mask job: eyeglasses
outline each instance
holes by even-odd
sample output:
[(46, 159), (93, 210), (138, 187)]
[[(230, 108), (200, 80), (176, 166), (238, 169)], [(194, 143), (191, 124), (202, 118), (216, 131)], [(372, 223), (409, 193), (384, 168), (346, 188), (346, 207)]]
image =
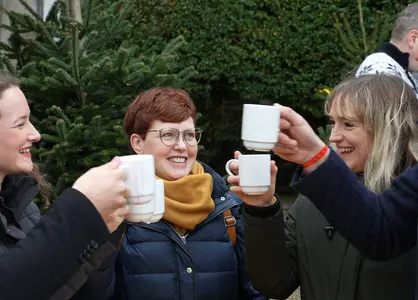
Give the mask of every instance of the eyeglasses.
[(200, 141), (203, 130), (199, 129), (200, 128), (192, 129), (187, 129), (181, 132), (177, 129), (173, 128), (163, 128), (165, 129), (155, 130), (150, 130), (146, 132), (159, 132), (159, 136), (162, 143), (167, 146), (171, 146), (175, 145), (178, 141), (180, 136), (180, 133), (182, 133), (183, 141), (190, 146), (194, 146), (198, 144)]

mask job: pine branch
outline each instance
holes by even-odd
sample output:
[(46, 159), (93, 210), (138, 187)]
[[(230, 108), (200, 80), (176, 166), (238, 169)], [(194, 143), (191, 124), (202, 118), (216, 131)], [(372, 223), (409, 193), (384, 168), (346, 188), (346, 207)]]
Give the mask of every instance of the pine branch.
[(38, 26), (37, 24), (38, 24), (37, 20), (35, 20), (28, 15), (23, 15), (23, 17), (25, 21), (28, 26), (28, 29), (30, 29), (30, 31), (35, 31), (36, 33)]
[(28, 23), (25, 17), (27, 15), (17, 13), (17, 12), (12, 11), (8, 11), (7, 14), (10, 20), (10, 22), (11, 26), (16, 28), (23, 27), (19, 29), (22, 31), (28, 32), (32, 30), (26, 26), (28, 26)]
[(52, 46), (58, 51), (59, 49), (59, 47), (56, 42), (47, 29), (44, 25), (45, 24), (41, 23), (37, 25), (40, 27), (41, 31), (43, 34), (47, 39)]
[(9, 25), (4, 24), (0, 24), (0, 29), (2, 28), (14, 33), (22, 33), (25, 32)]
[[(21, 85), (26, 87), (35, 88), (35, 89), (39, 88), (39, 81), (35, 80), (34, 80), (31, 78), (25, 78), (20, 76)], [(22, 74), (23, 73), (21, 69), (20, 74)]]
[(51, 57), (55, 56), (55, 53), (52, 51), (48, 49), (40, 43), (38, 41), (34, 40), (30, 40), (29, 43), (35, 47), (37, 49), (43, 54), (47, 57)]
[(56, 144), (60, 142), (60, 139), (55, 136), (54, 136), (47, 134), (42, 134), (41, 137), (42, 137), (42, 141), (53, 144)]
[(359, 51), (356, 46), (351, 43), (344, 32), (337, 16), (337, 15), (334, 14), (334, 18), (335, 22), (334, 26), (336, 27), (338, 34), (340, 38), (343, 43), (345, 48), (354, 53), (355, 53)]
[(360, 27), (361, 29), (363, 42), (364, 48), (364, 54), (365, 56), (368, 52), (368, 47), (366, 39), (366, 35), (364, 23), (362, 7), (362, 0), (358, 0), (357, 2), (358, 6), (360, 23)]
[[(63, 85), (64, 84), (60, 82), (56, 79), (52, 77), (48, 77), (50, 76), (46, 77), (45, 78), (45, 83), (49, 84), (47, 85), (58, 87)], [(46, 86), (41, 86), (41, 89), (45, 90), (48, 87)]]
[(95, 76), (102, 71), (101, 68), (100, 64), (93, 64), (81, 78), (81, 83), (82, 81), (83, 85), (88, 85), (88, 82)]
[(68, 52), (68, 47), (70, 39), (69, 37), (65, 37), (62, 43), (61, 44), (60, 46), (59, 44), (59, 51), (62, 52)]
[(47, 61), (50, 65), (54, 65), (55, 66), (63, 69), (68, 72), (71, 72), (71, 67), (66, 63), (54, 57), (52, 57), (47, 60)]
[(129, 50), (121, 47), (121, 48), (118, 49), (116, 61), (115, 60), (114, 64), (119, 70), (123, 70), (128, 64), (128, 62), (133, 55), (130, 54)]
[(31, 61), (26, 64), (20, 69), (19, 74), (20, 76), (19, 77), (27, 71), (32, 69), (36, 67), (36, 63), (35, 61)]
[(360, 51), (361, 48), (359, 44), (357, 36), (353, 31), (350, 24), (349, 23), (346, 16), (343, 13), (342, 15), (342, 19), (347, 37), (350, 42), (350, 44), (354, 46), (357, 50), (355, 51)]
[(77, 86), (78, 83), (77, 82), (71, 75), (61, 68), (58, 68), (55, 73), (59, 76), (59, 79), (61, 79), (65, 81), (68, 84), (72, 86)]
[(163, 53), (169, 53), (171, 54), (178, 51), (178, 50), (186, 44), (186, 42), (183, 36), (179, 36), (169, 42), (166, 46), (162, 52)]
[(65, 133), (66, 133), (64, 129), (62, 128), (65, 126), (65, 122), (62, 120), (58, 120), (56, 123), (56, 131), (58, 135), (62, 141), (66, 141), (66, 137)]
[(88, 34), (89, 35), (84, 36), (80, 43), (78, 51), (78, 59), (80, 59), (90, 43), (94, 37), (98, 35), (98, 32), (95, 30)]
[(25, 0), (18, 0), (32, 16), (39, 21), (40, 21), (44, 22), (43, 21), (42, 17), (35, 11), (32, 8)]
[(76, 79), (77, 83), (78, 92), (78, 96), (82, 103), (82, 107), (86, 105), (86, 100), (84, 94), (84, 92), (80, 78), (79, 62), (77, 52), (77, 40), (78, 42), (77, 33), (77, 24), (75, 23), (71, 23), (72, 29), (72, 55), (73, 71), (75, 74)]
[(50, 64), (46, 61), (41, 61), (40, 63), (39, 61), (39, 66), (50, 73), (53, 74), (56, 72), (57, 68), (54, 66)]
[(0, 50), (9, 52), (13, 52), (13, 50), (9, 45), (5, 43), (0, 41)]
[(5, 65), (8, 71), (14, 75), (17, 75), (17, 71), (14, 65), (10, 59), (6, 56), (2, 55), (0, 57), (1, 62)]
[(86, 28), (88, 28), (90, 21), (91, 16), (92, 0), (87, 0), (87, 10), (86, 14), (84, 18), (84, 23)]
[(73, 128), (70, 129), (67, 136), (68, 140), (72, 141), (80, 137), (82, 132), (82, 128), (85, 126), (82, 124), (75, 124)]
[(63, 111), (61, 108), (55, 105), (54, 105), (48, 109), (48, 113), (55, 114), (59, 116), (65, 123), (69, 125), (73, 123)]

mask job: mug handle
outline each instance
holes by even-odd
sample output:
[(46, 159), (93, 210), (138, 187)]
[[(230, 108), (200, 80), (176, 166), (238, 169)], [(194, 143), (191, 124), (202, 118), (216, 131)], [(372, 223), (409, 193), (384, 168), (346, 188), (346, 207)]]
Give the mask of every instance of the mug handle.
[(235, 176), (238, 174), (235, 174), (231, 171), (230, 166), (230, 165), (232, 162), (236, 162), (238, 165), (239, 163), (238, 159), (231, 159), (226, 163), (225, 168), (226, 172), (231, 176)]

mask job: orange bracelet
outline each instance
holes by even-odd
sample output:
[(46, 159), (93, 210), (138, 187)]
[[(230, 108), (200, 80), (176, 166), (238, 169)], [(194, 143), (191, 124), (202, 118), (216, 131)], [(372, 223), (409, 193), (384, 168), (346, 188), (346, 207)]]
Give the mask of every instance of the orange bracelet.
[(303, 168), (307, 168), (311, 166), (317, 162), (319, 160), (327, 153), (328, 147), (329, 146), (325, 145), (318, 154), (316, 154), (313, 158), (302, 164), (302, 165)]

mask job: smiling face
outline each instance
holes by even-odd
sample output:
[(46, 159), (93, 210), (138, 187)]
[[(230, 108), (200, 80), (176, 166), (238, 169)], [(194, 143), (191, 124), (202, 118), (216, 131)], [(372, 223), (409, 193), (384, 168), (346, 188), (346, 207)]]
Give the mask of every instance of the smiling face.
[[(147, 132), (144, 140), (137, 134), (132, 134), (130, 139), (132, 147), (137, 154), (149, 154), (154, 156), (155, 162), (155, 171), (157, 176), (165, 180), (176, 180), (181, 178), (190, 174), (196, 160), (198, 150), (197, 145), (191, 146), (185, 143), (181, 134), (176, 144), (170, 146), (166, 146), (161, 142), (159, 132)], [(182, 133), (186, 130), (196, 128), (192, 117), (190, 117), (181, 123), (172, 123), (156, 120), (152, 122), (148, 131), (158, 130), (168, 128), (174, 128)]]
[(360, 120), (352, 106), (341, 106), (341, 102), (338, 95), (333, 101), (329, 114), (332, 126), (331, 136), (330, 136), (329, 141), (334, 144), (334, 148), (350, 169), (356, 172), (360, 172), (364, 171), (365, 165), (372, 147), (373, 140), (372, 135), (363, 122)]
[(27, 101), (22, 91), (17, 87), (12, 87), (4, 91), (0, 99), (0, 182), (7, 174), (24, 173), (32, 172), (33, 166), (30, 150), (33, 144), (40, 140), (40, 134), (29, 121), (30, 111)]

